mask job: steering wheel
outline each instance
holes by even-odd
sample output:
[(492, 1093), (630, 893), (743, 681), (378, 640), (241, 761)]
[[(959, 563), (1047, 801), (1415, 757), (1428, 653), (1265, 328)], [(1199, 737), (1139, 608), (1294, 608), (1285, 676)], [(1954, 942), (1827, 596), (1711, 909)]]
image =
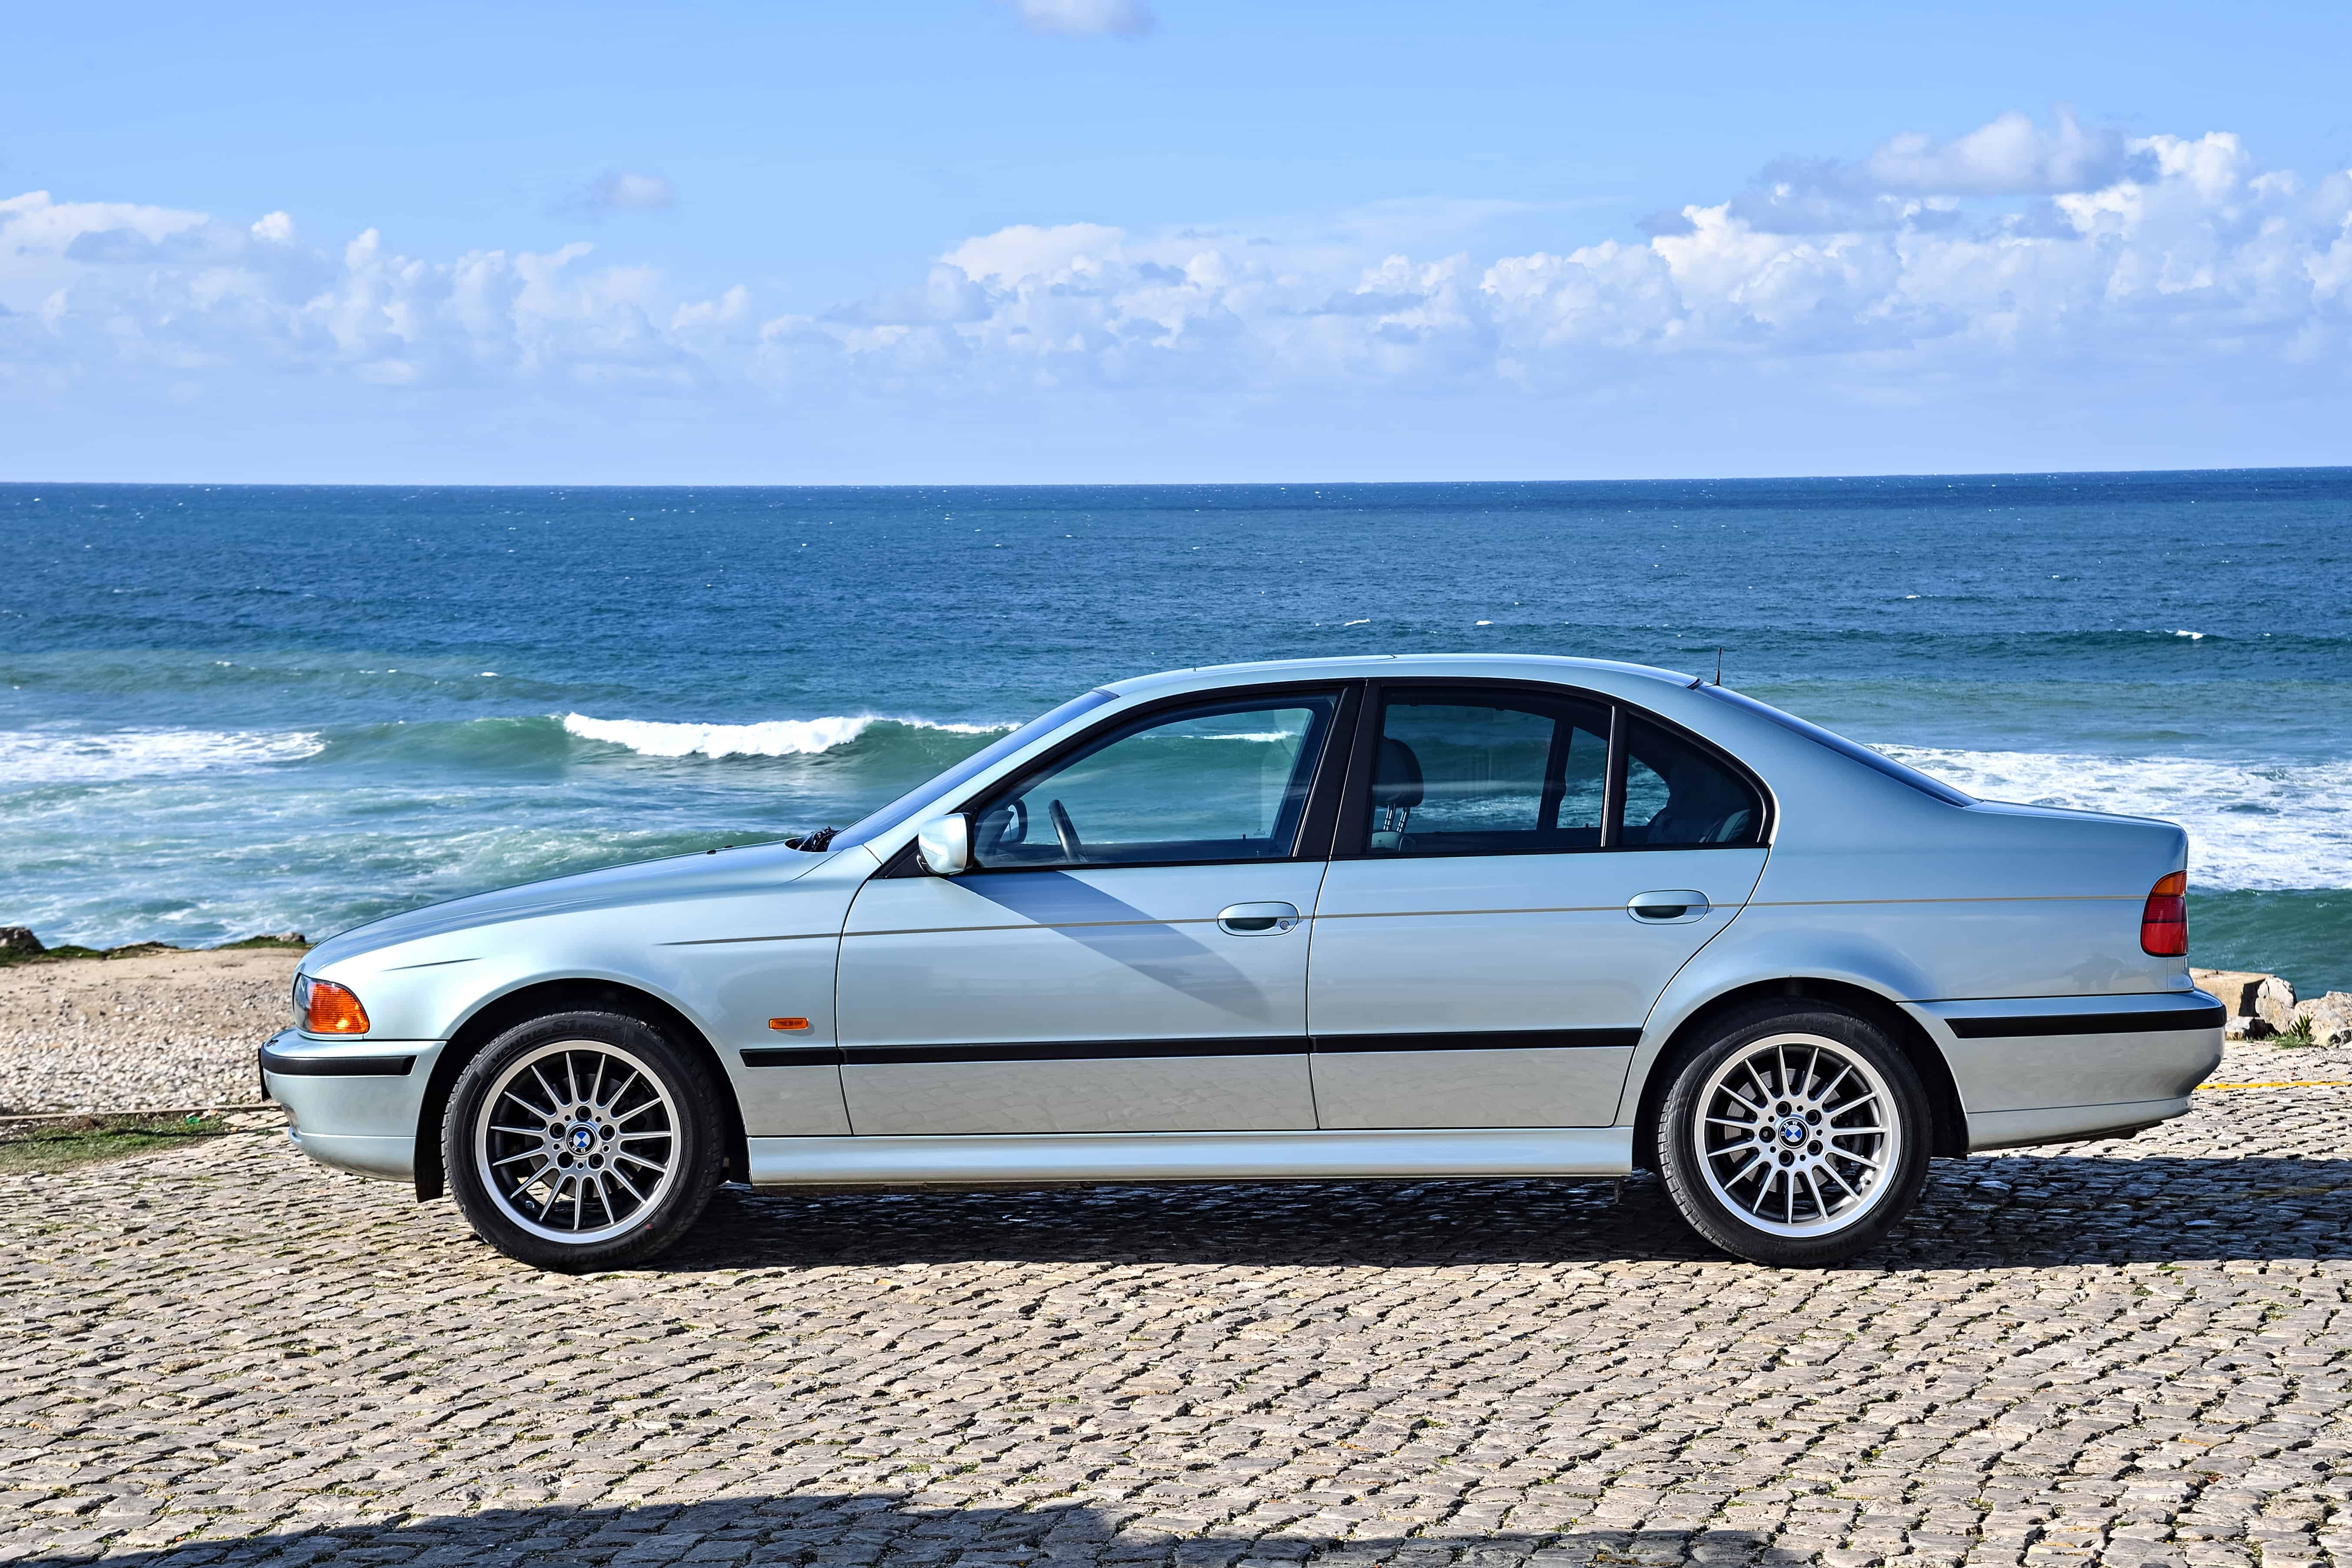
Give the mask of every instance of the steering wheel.
[(1059, 798), (1050, 800), (1048, 814), (1062, 851), (1069, 861), (1076, 863), (1083, 860), (1083, 847), (1070, 817)]

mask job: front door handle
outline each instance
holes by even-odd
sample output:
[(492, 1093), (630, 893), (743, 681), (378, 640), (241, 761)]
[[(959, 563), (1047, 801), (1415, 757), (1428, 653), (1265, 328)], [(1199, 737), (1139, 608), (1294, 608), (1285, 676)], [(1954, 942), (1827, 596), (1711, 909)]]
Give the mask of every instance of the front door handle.
[(1711, 906), (1705, 894), (1695, 889), (1649, 891), (1636, 895), (1626, 905), (1633, 919), (1648, 923), (1677, 923), (1698, 920), (1710, 912)]
[(1288, 931), (1300, 922), (1299, 911), (1293, 904), (1279, 901), (1242, 903), (1230, 906), (1220, 911), (1216, 921), (1223, 931), (1234, 935), (1276, 934)]

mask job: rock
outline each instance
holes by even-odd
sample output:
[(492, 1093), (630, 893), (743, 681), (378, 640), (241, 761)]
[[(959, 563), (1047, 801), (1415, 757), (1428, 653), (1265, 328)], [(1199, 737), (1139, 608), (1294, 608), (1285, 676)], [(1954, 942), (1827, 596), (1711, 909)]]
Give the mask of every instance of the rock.
[(2256, 997), (2263, 983), (2275, 977), (2261, 973), (2206, 970), (2192, 968), (2189, 973), (2194, 984), (2217, 997), (2231, 1017), (2257, 1016)]
[(0, 926), (0, 957), (12, 959), (37, 956), (45, 951), (43, 945), (29, 928), (18, 926)]
[(2256, 996), (2253, 1013), (2275, 1034), (2288, 1033), (2295, 1027), (2297, 1016), (2296, 1001), (2292, 986), (2278, 976), (2265, 976)]
[(2256, 1016), (2232, 1016), (2225, 1021), (2225, 1040), (2257, 1040), (2267, 1037), (2270, 1033), (2269, 1027)]
[(2352, 1045), (2352, 993), (2330, 992), (2320, 997), (2299, 1004), (2294, 1010), (2295, 1016), (2306, 1023), (2312, 1043), (2318, 1046)]

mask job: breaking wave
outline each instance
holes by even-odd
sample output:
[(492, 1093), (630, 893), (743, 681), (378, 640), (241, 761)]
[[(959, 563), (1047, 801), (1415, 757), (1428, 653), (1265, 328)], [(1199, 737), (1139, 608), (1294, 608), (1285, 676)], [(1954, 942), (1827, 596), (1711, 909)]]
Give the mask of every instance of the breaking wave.
[(0, 780), (21, 784), (79, 784), (171, 776), (298, 761), (320, 752), (326, 743), (318, 732), (184, 730), (154, 728), (91, 732), (34, 731), (0, 731)]
[(856, 742), (877, 724), (971, 736), (996, 735), (1013, 727), (1009, 725), (981, 725), (872, 716), (829, 716), (803, 720), (780, 720), (732, 724), (598, 719), (574, 712), (562, 716), (563, 729), (573, 736), (623, 747), (644, 755), (665, 758), (757, 756), (779, 757), (817, 754)]

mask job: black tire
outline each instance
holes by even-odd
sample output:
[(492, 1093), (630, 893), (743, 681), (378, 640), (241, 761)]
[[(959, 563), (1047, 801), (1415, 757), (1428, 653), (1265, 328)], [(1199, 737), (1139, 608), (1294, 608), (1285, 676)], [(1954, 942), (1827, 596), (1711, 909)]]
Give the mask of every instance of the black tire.
[[(1932, 1132), (1929, 1101), (1908, 1059), (1879, 1026), (1860, 1015), (1822, 1001), (1766, 1004), (1728, 1016), (1675, 1065), (1654, 1131), (1658, 1170), (1681, 1216), (1704, 1240), (1734, 1256), (1774, 1267), (1821, 1267), (1846, 1261), (1881, 1242), (1912, 1210), (1927, 1180)], [(1761, 1114), (1743, 1127), (1740, 1105), (1751, 1105)], [(1855, 1130), (1891, 1127), (1892, 1138)]]
[(572, 1012), (534, 1018), (502, 1034), (469, 1061), (452, 1089), (440, 1136), (449, 1191), (476, 1234), (506, 1255), (537, 1268), (570, 1273), (646, 1260), (675, 1243), (698, 1218), (720, 1180), (723, 1159), (717, 1087), (703, 1059), (637, 1017), (603, 1012)]

